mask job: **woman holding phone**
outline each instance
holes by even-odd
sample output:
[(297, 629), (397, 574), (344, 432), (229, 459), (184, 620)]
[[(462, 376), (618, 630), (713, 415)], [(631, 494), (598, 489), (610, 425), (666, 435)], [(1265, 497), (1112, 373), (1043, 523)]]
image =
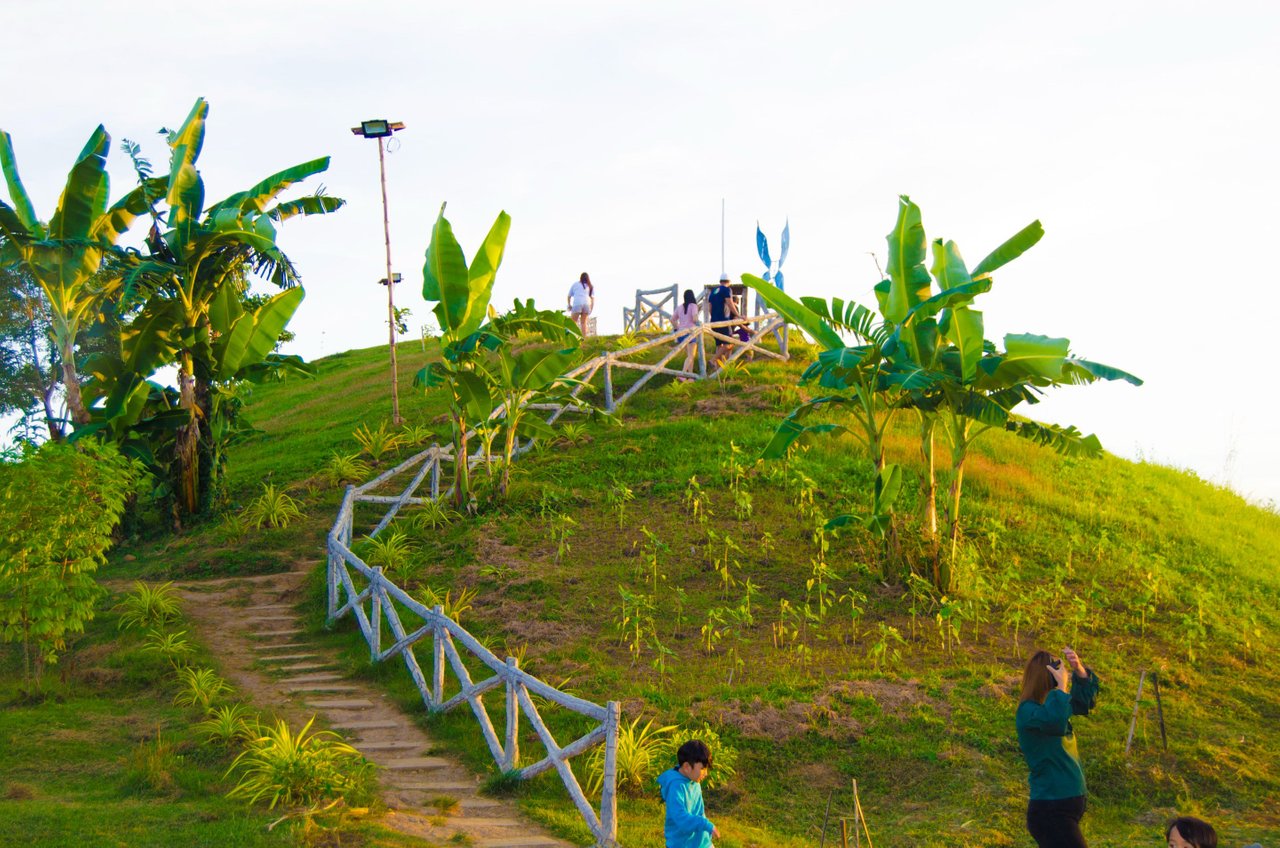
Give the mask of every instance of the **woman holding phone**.
[[(1026, 816), (1028, 831), (1040, 848), (1088, 848), (1078, 825), (1086, 809), (1086, 787), (1071, 721), (1072, 716), (1084, 716), (1093, 708), (1099, 687), (1098, 677), (1083, 664), (1076, 652), (1069, 647), (1064, 649), (1061, 661), (1043, 650), (1034, 653), (1025, 667), (1016, 719), (1018, 741), (1029, 771), (1030, 798)], [(1068, 675), (1063, 660), (1071, 670), (1071, 685), (1068, 691)]]

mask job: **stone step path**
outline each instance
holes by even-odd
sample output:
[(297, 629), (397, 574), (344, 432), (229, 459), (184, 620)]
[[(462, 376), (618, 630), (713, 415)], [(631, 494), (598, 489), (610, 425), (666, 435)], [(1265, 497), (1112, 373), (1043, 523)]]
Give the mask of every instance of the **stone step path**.
[(342, 678), (335, 655), (310, 641), (292, 601), (302, 597), (304, 572), (189, 582), (179, 585), (188, 617), (222, 663), (225, 674), (254, 706), (288, 719), (295, 729), (315, 714), (318, 723), (334, 730), (380, 768), (379, 777), (388, 809), (383, 824), (436, 845), (450, 840), (476, 848), (570, 848), (570, 843), (549, 836), (520, 813), (512, 801), (479, 795), (479, 779), (454, 759), (442, 755), (429, 736), (378, 689), (362, 681)]

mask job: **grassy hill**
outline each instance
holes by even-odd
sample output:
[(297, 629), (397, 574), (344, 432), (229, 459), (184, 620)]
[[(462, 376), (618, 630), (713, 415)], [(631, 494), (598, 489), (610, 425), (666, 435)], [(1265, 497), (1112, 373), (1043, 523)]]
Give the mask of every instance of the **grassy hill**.
[[(414, 539), (405, 569), (410, 587), (476, 592), (461, 621), (494, 647), (522, 657), (522, 666), (589, 699), (623, 701), (624, 720), (712, 728), (737, 752), (736, 775), (706, 796), (726, 847), (816, 843), (830, 797), (832, 822), (850, 810), (850, 781), (856, 778), (877, 846), (1030, 845), (1022, 825), (1026, 777), (1012, 729), (1017, 685), (1025, 658), (1037, 647), (1075, 647), (1104, 683), (1097, 711), (1075, 724), (1091, 794), (1084, 828), (1092, 846), (1159, 844), (1164, 820), (1176, 813), (1201, 814), (1216, 823), (1225, 845), (1280, 843), (1280, 670), (1272, 660), (1280, 646), (1280, 517), (1181, 471), (1114, 458), (1068, 459), (996, 432), (977, 444), (966, 474), (962, 591), (940, 599), (918, 581), (883, 581), (877, 542), (859, 532), (816, 538), (820, 518), (863, 506), (872, 471), (852, 442), (831, 439), (779, 464), (755, 460), (781, 415), (794, 404), (803, 355), (791, 364), (756, 363), (727, 383), (672, 384), (659, 377), (620, 411), (621, 425), (589, 424), (584, 434), (521, 459), (509, 499), (435, 532), (414, 523), (411, 511), (393, 525)], [(317, 379), (257, 387), (246, 412), (263, 433), (231, 453), (230, 499), (243, 505), (266, 480), (285, 486), (304, 505), (305, 519), (283, 530), (247, 530), (234, 520), (200, 528), (162, 544), (138, 541), (119, 552), (105, 576), (184, 577), (272, 570), (300, 561), (318, 563), (312, 607), (321, 623), (323, 537), (336, 512), (340, 491), (319, 475), (330, 452), (356, 453), (353, 428), (388, 416), (384, 347), (323, 358)], [(419, 441), (444, 440), (443, 401), (407, 388), (425, 353), (416, 342), (401, 347), (403, 409)], [(518, 790), (530, 812), (571, 837), (586, 838), (556, 779), (540, 779)], [(660, 846), (662, 806), (648, 790), (622, 801), (621, 843)], [(331, 638), (348, 646), (350, 665), (413, 706), (416, 698), (400, 665), (371, 668), (347, 618)], [(469, 712), (431, 719), (433, 732), (479, 768), (492, 768)], [(1158, 670), (1169, 745), (1162, 750), (1150, 685), (1145, 690), (1132, 752), (1123, 752), (1141, 670)], [(919, 468), (915, 434), (904, 416), (889, 440), (890, 460)], [(710, 518), (691, 515), (689, 480), (696, 477)], [(899, 507), (914, 514), (914, 490)], [(552, 528), (571, 530), (559, 544)]]

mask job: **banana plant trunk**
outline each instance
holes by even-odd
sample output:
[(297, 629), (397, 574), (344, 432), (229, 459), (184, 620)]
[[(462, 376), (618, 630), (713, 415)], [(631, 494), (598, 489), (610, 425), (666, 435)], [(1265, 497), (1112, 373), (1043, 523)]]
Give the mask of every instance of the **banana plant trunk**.
[[(454, 507), (460, 512), (465, 511), (469, 505), (470, 496), (469, 487), (469, 463), (467, 429), (467, 421), (460, 411), (454, 411), (454, 418)], [(455, 403), (459, 402), (455, 397)]]
[(937, 419), (931, 414), (920, 411), (921, 429), (921, 451), (925, 469), (924, 476), (921, 481), (922, 495), (923, 527), (928, 547), (934, 585), (942, 591), (946, 578), (941, 560), (941, 547), (938, 530), (937, 490), (935, 454), (935, 434)]
[(183, 352), (180, 361), (179, 386), (181, 408), (188, 412), (188, 422), (177, 431), (175, 454), (177, 462), (178, 498), (181, 514), (193, 515), (198, 511), (199, 499), (200, 411), (196, 398), (196, 390), (192, 356), (189, 352)]
[(967, 456), (970, 420), (957, 415), (952, 423), (952, 478), (948, 496), (949, 502), (949, 526), (948, 530), (950, 553), (946, 567), (946, 580), (949, 590), (953, 577), (960, 533), (960, 509), (965, 463)]
[(72, 420), (76, 426), (82, 426), (90, 423), (91, 418), (83, 402), (78, 375), (75, 366), (74, 340), (70, 339), (62, 339), (59, 343), (62, 372), (67, 404)]

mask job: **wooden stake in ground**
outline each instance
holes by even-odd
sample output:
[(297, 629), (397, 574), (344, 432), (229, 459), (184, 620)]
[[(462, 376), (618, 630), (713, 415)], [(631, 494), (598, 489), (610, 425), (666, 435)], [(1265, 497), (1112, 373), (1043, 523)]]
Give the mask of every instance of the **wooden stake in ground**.
[(1134, 734), (1141, 701), (1142, 693), (1146, 675), (1146, 671), (1144, 669), (1141, 673), (1135, 700), (1135, 704), (1127, 737), (1124, 752), (1127, 757), (1129, 753)]
[(860, 838), (858, 837), (857, 824), (859, 821), (862, 825), (862, 831), (866, 834), (868, 842), (868, 848), (873, 848), (873, 843), (862, 808), (861, 808), (856, 778), (852, 782), (854, 798), (855, 818), (855, 843), (860, 846)]

